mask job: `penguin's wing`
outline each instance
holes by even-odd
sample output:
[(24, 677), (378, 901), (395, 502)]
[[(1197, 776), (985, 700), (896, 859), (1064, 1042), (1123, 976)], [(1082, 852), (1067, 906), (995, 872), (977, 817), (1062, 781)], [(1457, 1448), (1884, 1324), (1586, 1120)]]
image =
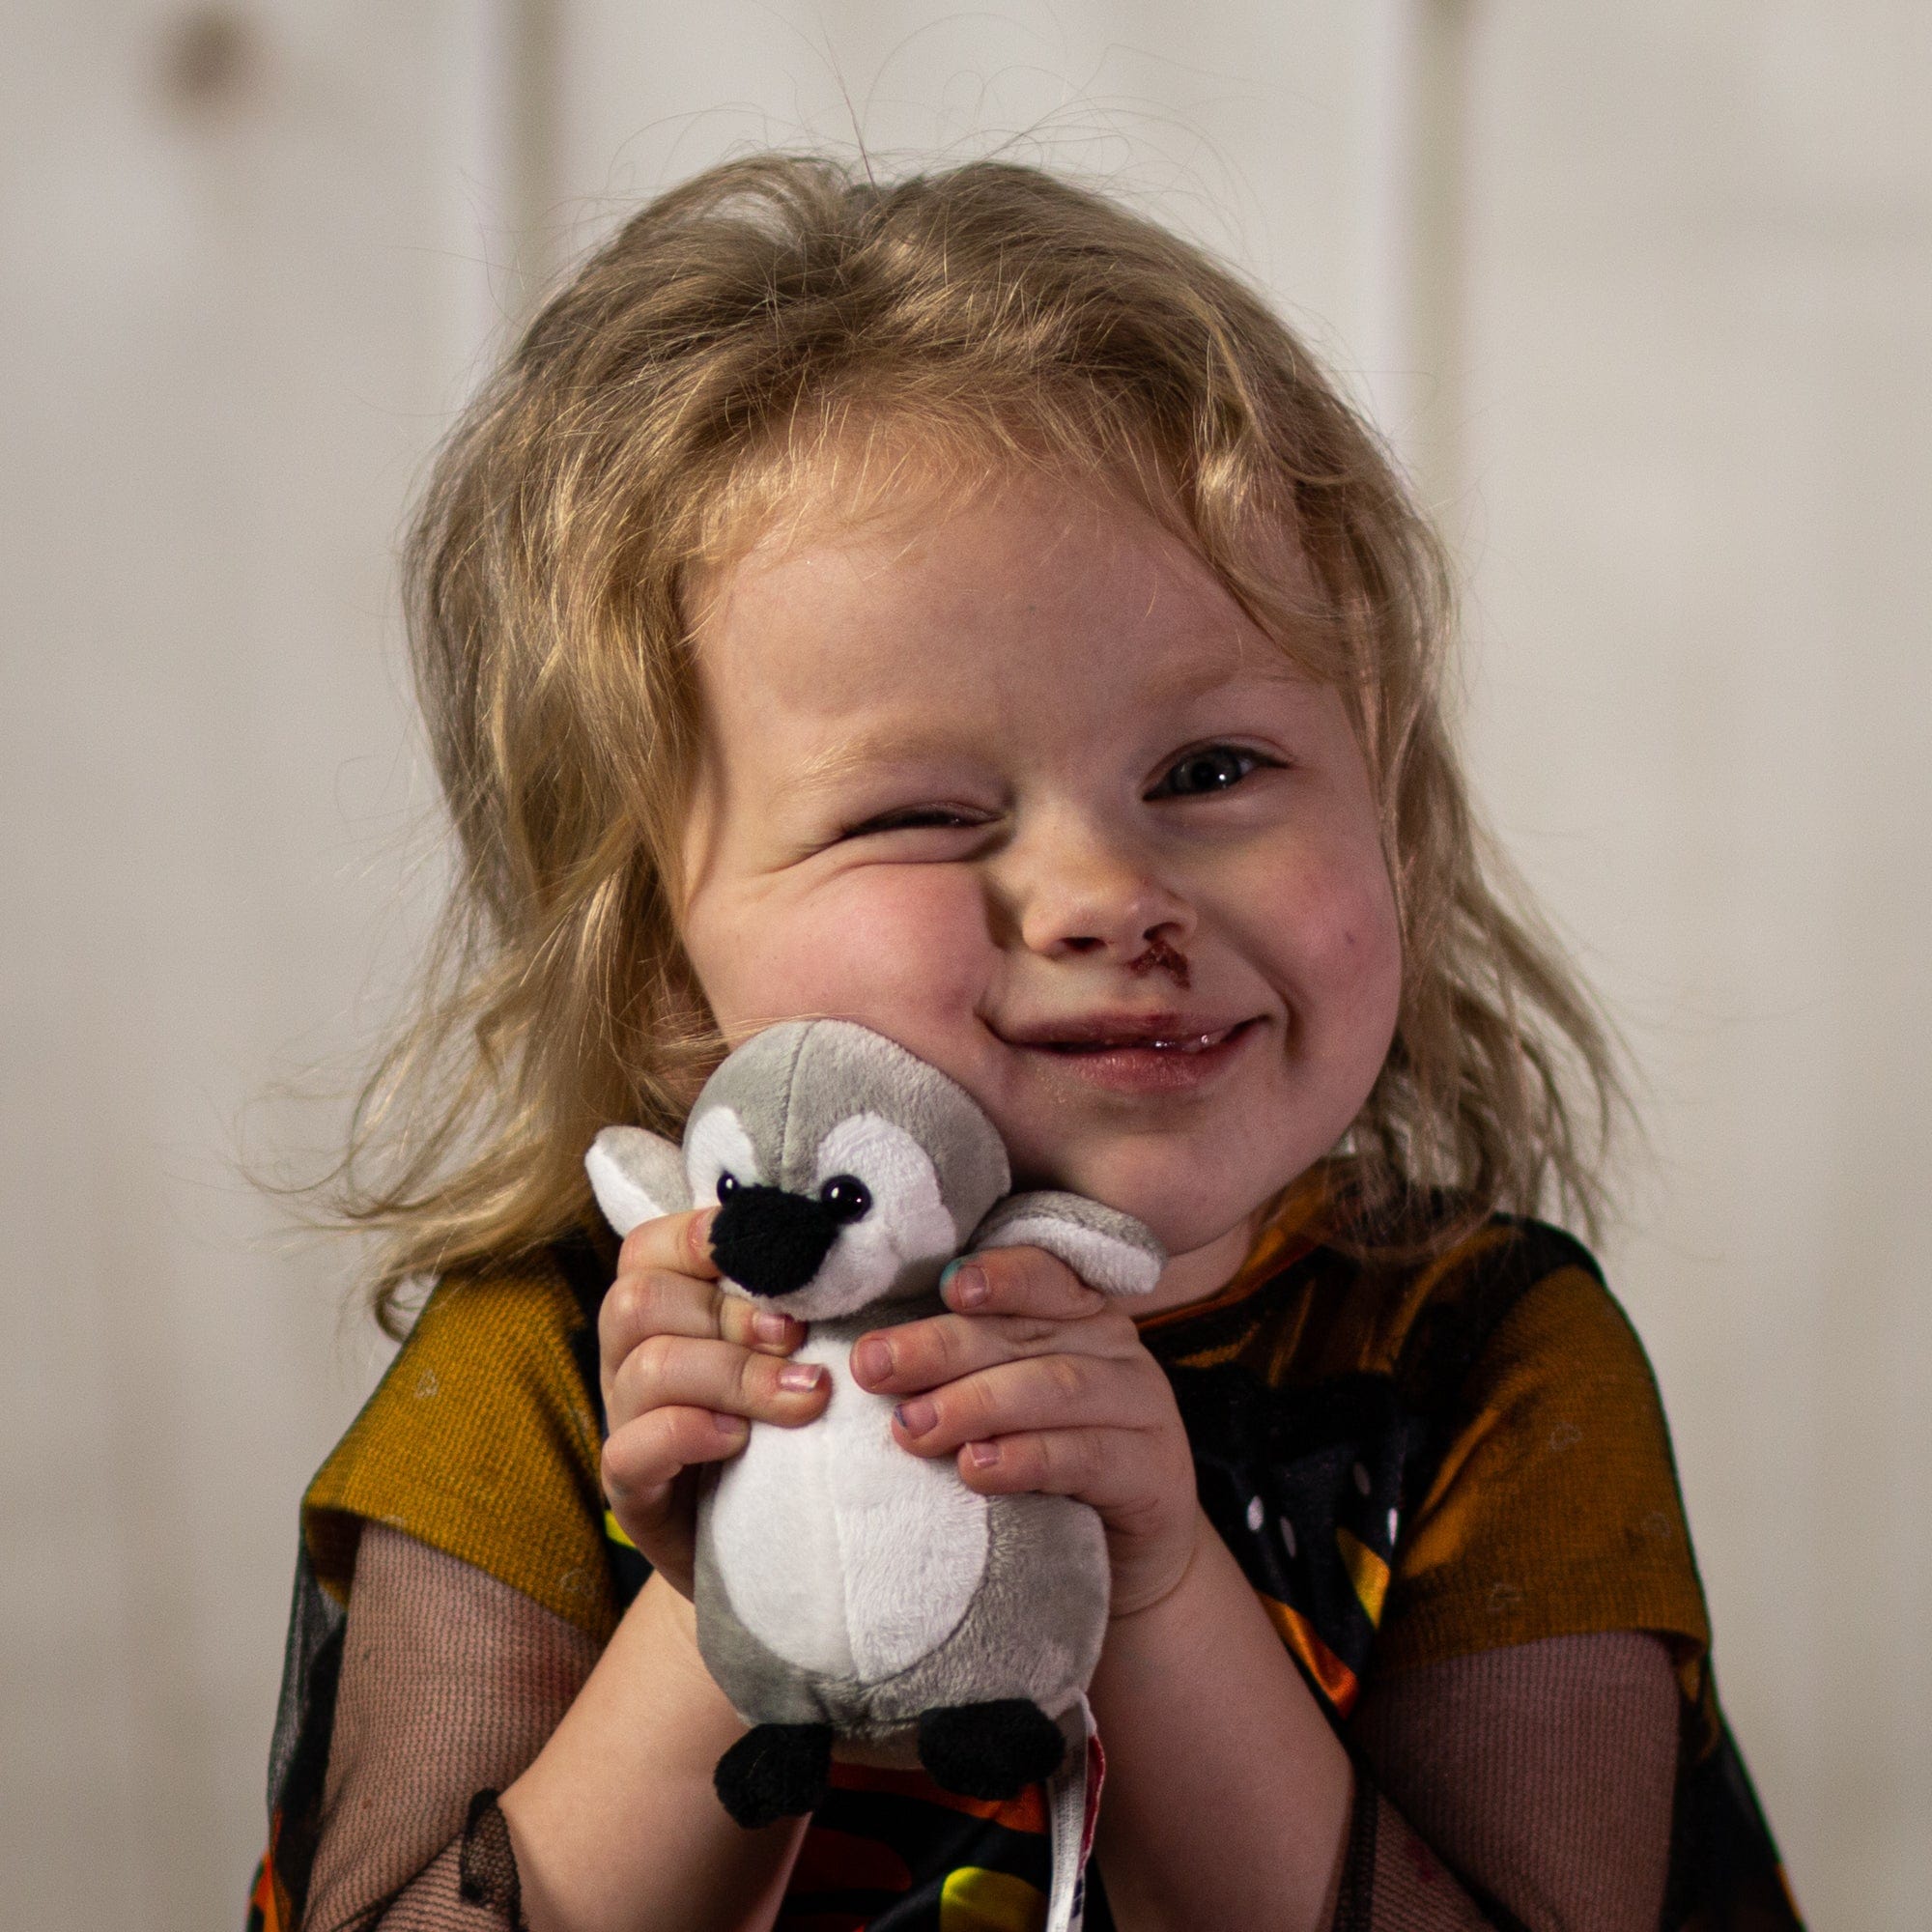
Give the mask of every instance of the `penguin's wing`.
[(681, 1150), (668, 1140), (637, 1126), (608, 1126), (597, 1134), (585, 1157), (585, 1167), (601, 1210), (620, 1237), (644, 1221), (687, 1209), (693, 1203)]
[(1108, 1294), (1134, 1295), (1151, 1292), (1168, 1258), (1160, 1242), (1140, 1220), (1082, 1196), (1060, 1191), (1037, 1191), (1009, 1196), (995, 1206), (975, 1231), (969, 1245), (972, 1250), (1005, 1246), (1036, 1245), (1065, 1262), (1090, 1286)]

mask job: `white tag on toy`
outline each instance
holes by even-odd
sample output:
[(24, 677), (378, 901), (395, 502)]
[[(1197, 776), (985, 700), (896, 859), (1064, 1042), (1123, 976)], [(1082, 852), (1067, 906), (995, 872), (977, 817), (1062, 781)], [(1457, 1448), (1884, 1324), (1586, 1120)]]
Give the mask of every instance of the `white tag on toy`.
[(1077, 1737), (1045, 1790), (1051, 1855), (1051, 1880), (1044, 1932), (1081, 1932), (1084, 1918), (1085, 1869), (1092, 1849), (1105, 1762), (1089, 1701), (1083, 1693), (1076, 1707)]

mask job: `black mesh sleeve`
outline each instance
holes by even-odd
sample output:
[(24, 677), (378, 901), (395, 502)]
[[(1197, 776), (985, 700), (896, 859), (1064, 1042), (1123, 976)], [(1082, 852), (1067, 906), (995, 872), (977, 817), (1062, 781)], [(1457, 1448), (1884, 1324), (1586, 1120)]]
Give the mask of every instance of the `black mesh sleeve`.
[(582, 1686), (599, 1653), (595, 1639), (503, 1582), (394, 1530), (367, 1524), (356, 1552), (317, 1845), (301, 1932), (522, 1932), (521, 1891), (513, 1847), (496, 1796), (532, 1761)]

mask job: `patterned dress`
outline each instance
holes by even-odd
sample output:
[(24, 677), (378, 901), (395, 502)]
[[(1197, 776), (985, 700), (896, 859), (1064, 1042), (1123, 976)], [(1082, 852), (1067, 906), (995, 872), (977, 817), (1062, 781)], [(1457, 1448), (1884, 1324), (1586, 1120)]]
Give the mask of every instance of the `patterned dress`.
[[(1291, 1196), (1236, 1279), (1212, 1300), (1148, 1318), (1141, 1335), (1169, 1377), (1194, 1451), (1201, 1502), (1337, 1729), (1376, 1675), (1553, 1637), (1642, 1630), (1668, 1641), (1681, 1692), (1680, 1753), (1663, 1932), (1788, 1932), (1799, 1924), (1771, 1838), (1717, 1701), (1708, 1625), (1658, 1393), (1640, 1344), (1585, 1250), (1547, 1224), (1497, 1216), (1424, 1265), (1366, 1264), (1327, 1239), (1337, 1187), (1320, 1173)], [(298, 1924), (317, 1841), (345, 1613), (362, 1524), (383, 1522), (495, 1577), (602, 1643), (649, 1572), (605, 1508), (597, 1473), (602, 1435), (594, 1321), (614, 1251), (588, 1235), (504, 1268), (440, 1283), (384, 1380), (306, 1492), (283, 1693), (270, 1761), (270, 1841), (253, 1889), (250, 1928), (287, 1932)], [(1042, 1921), (1049, 1860), (1041, 1793), (996, 1804), (952, 1796), (920, 1775), (839, 1765), (791, 1876), (780, 1932), (1031, 1932)], [(1375, 1810), (1358, 1804), (1337, 1924), (1380, 1924), (1368, 1897)], [(1097, 1872), (1090, 1872), (1087, 1926), (1112, 1926)], [(1492, 1924), (1516, 1922), (1476, 1891)]]

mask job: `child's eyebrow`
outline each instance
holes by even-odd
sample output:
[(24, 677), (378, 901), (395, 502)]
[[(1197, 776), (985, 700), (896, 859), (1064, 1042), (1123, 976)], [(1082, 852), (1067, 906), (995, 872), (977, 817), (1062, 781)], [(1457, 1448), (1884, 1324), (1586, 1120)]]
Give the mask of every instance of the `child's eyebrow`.
[(948, 748), (940, 737), (917, 730), (895, 729), (864, 731), (825, 747), (782, 776), (786, 792), (813, 794), (834, 790), (854, 778), (885, 766), (911, 764), (937, 755)]
[(1255, 685), (1273, 687), (1309, 685), (1312, 681), (1304, 669), (1283, 651), (1270, 645), (1242, 647), (1200, 665), (1191, 666), (1187, 674), (1162, 686), (1153, 697), (1163, 703), (1186, 702), (1224, 689)]

